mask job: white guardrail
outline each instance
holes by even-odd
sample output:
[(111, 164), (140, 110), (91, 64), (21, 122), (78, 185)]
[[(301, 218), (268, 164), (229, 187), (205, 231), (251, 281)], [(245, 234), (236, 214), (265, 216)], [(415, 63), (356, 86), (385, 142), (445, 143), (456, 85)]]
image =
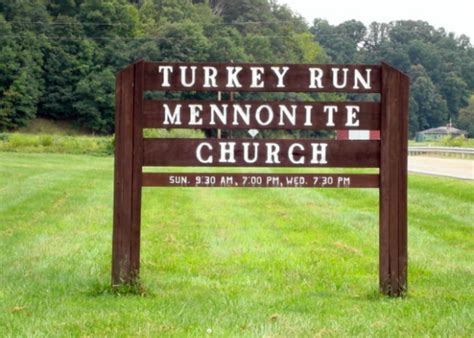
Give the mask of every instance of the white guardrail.
[(409, 146), (408, 151), (409, 155), (435, 154), (446, 154), (448, 155), (457, 154), (464, 158), (465, 157), (469, 157), (474, 156), (474, 148), (447, 147), (423, 147)]

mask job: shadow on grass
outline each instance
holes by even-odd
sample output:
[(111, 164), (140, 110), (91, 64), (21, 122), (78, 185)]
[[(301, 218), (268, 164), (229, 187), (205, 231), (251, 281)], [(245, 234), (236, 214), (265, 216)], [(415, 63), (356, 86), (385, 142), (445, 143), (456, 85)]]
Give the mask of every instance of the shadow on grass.
[(398, 296), (390, 296), (385, 294), (381, 291), (378, 289), (374, 289), (372, 290), (361, 297), (356, 297), (356, 298), (367, 301), (372, 302), (373, 302), (396, 301), (408, 299), (409, 298), (408, 294), (405, 290)]
[(92, 285), (92, 286), (88, 294), (93, 297), (106, 296), (112, 296), (121, 297), (128, 296), (149, 297), (153, 297), (154, 295), (152, 291), (148, 288), (139, 280), (133, 283), (124, 284), (116, 285), (112, 286), (110, 283), (98, 280)]

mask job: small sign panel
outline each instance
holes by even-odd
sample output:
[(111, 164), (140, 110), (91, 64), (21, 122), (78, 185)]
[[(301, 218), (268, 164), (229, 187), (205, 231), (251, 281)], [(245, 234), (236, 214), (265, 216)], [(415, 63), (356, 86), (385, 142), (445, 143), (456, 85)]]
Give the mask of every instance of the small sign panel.
[(220, 173), (143, 173), (143, 186), (151, 187), (155, 186), (172, 187), (193, 187), (216, 188), (359, 188), (364, 187), (379, 188), (379, 178), (378, 174), (336, 174), (250, 174)]

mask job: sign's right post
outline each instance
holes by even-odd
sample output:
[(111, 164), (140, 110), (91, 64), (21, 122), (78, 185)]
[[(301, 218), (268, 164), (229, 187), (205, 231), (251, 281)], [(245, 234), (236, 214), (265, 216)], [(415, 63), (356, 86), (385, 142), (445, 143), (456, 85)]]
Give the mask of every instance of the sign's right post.
[(381, 147), (380, 170), (380, 195), (379, 264), (379, 283), (381, 291), (385, 294), (392, 296), (401, 296), (407, 288), (407, 167), (408, 133), (409, 78), (398, 70), (386, 64), (382, 64), (381, 73), (382, 78), (381, 117)]

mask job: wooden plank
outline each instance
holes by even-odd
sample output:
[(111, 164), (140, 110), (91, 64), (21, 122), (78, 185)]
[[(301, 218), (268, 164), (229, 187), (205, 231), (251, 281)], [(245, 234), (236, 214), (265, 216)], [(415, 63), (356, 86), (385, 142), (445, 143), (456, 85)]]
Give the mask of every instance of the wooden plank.
[[(375, 168), (379, 166), (380, 160), (380, 141), (347, 141), (325, 140), (251, 140), (235, 139), (227, 140), (205, 139), (144, 139), (144, 166), (166, 166), (251, 167), (356, 167)], [(323, 148), (327, 149), (325, 159), (317, 151), (321, 152)], [(272, 157), (272, 153), (278, 153)], [(222, 149), (228, 148), (227, 152)]]
[[(355, 129), (370, 130), (380, 130), (380, 102), (299, 102), (281, 101), (277, 102), (249, 101), (184, 101), (168, 100), (164, 101), (152, 100), (144, 100), (143, 128), (182, 128), (201, 129), (205, 128), (242, 129), (289, 129), (312, 130), (316, 129), (335, 130)], [(223, 120), (218, 114), (224, 114)]]
[(132, 159), (133, 145), (132, 141), (133, 137), (133, 84), (134, 68), (132, 64), (120, 72), (117, 83), (116, 94), (118, 97), (116, 111), (116, 125), (115, 138), (116, 142), (115, 161), (114, 221), (113, 238), (112, 269), (112, 284), (115, 285), (130, 281), (130, 250), (129, 243), (131, 234), (132, 208)]
[(247, 187), (254, 188), (379, 188), (379, 174), (274, 174), (252, 173), (237, 174), (233, 173), (178, 173), (143, 173), (143, 186), (148, 187), (188, 187), (243, 188)]
[(390, 93), (390, 88), (394, 83), (395, 73), (389, 71), (384, 69), (382, 72), (382, 93), (381, 102), (382, 106), (381, 125), (381, 150), (380, 177), (381, 181), (379, 198), (380, 198), (379, 245), (379, 282), (382, 293), (390, 294), (391, 279), (390, 268), (390, 238), (389, 227), (391, 215), (390, 214), (390, 188), (391, 184), (390, 179), (390, 146), (389, 141), (394, 131), (390, 127), (390, 113), (392, 108), (389, 104), (391, 99), (387, 97)]
[[(373, 93), (380, 92), (380, 66), (374, 65), (361, 65), (281, 64), (240, 64), (218, 63), (169, 63), (147, 62), (145, 66), (145, 78), (144, 91), (223, 91), (246, 92), (334, 92)], [(233, 78), (227, 67), (241, 67), (240, 71)], [(205, 69), (215, 69), (216, 75), (214, 83), (207, 75), (215, 71)], [(369, 80), (368, 85), (362, 86), (360, 80), (360, 75)], [(196, 67), (194, 78), (191, 67)], [(271, 67), (279, 67), (277, 73)], [(169, 76), (167, 70), (163, 67), (170, 67)], [(182, 72), (181, 67), (188, 67)], [(286, 72), (284, 67), (289, 67)], [(182, 83), (183, 78), (187, 81)]]
[(390, 136), (387, 140), (387, 148), (391, 150), (388, 165), (388, 175), (389, 188), (387, 193), (389, 196), (389, 235), (389, 254), (390, 284), (390, 292), (393, 296), (397, 292), (398, 280), (397, 282), (398, 272), (398, 236), (399, 208), (400, 204), (398, 200), (399, 181), (398, 168), (400, 159), (400, 150), (398, 146), (400, 143), (400, 131), (401, 121), (397, 109), (399, 102), (398, 90), (400, 83), (400, 72), (393, 72), (393, 77), (391, 89), (395, 91), (393, 97), (388, 103), (388, 110), (390, 111), (388, 119), (389, 128), (391, 129)]
[(115, 91), (115, 107), (116, 111), (115, 116), (115, 152), (114, 175), (113, 227), (113, 235), (112, 246), (113, 250), (112, 255), (112, 285), (115, 285), (120, 279), (119, 252), (123, 252), (122, 243), (122, 239), (120, 235), (120, 230), (122, 226), (122, 215), (121, 211), (122, 199), (122, 191), (123, 161), (118, 160), (123, 152), (123, 138), (120, 136), (123, 132), (121, 117), (122, 103), (122, 93), (123, 71), (116, 76)]
[(397, 70), (383, 63), (382, 70), (381, 154), (380, 174), (380, 288), (386, 295), (399, 296), (406, 288), (406, 232), (407, 226), (406, 215), (407, 189), (406, 185), (407, 165), (408, 91), (408, 78)]
[(142, 115), (143, 105), (144, 63), (142, 60), (134, 64), (134, 80), (133, 95), (134, 99), (133, 118), (133, 139), (132, 192), (132, 219), (131, 228), (130, 249), (131, 279), (135, 280), (139, 277), (140, 261), (140, 252), (141, 198), (142, 177), (143, 149)]
[(399, 176), (399, 180), (398, 199), (400, 204), (399, 208), (398, 241), (398, 248), (399, 252), (398, 257), (398, 275), (401, 292), (406, 291), (408, 287), (407, 270), (408, 250), (407, 246), (408, 236), (408, 198), (407, 194), (408, 186), (408, 129), (409, 99), (409, 78), (405, 74), (401, 74), (400, 79), (400, 86), (399, 90), (400, 104), (399, 106), (401, 118), (401, 136), (399, 141), (401, 145)]

